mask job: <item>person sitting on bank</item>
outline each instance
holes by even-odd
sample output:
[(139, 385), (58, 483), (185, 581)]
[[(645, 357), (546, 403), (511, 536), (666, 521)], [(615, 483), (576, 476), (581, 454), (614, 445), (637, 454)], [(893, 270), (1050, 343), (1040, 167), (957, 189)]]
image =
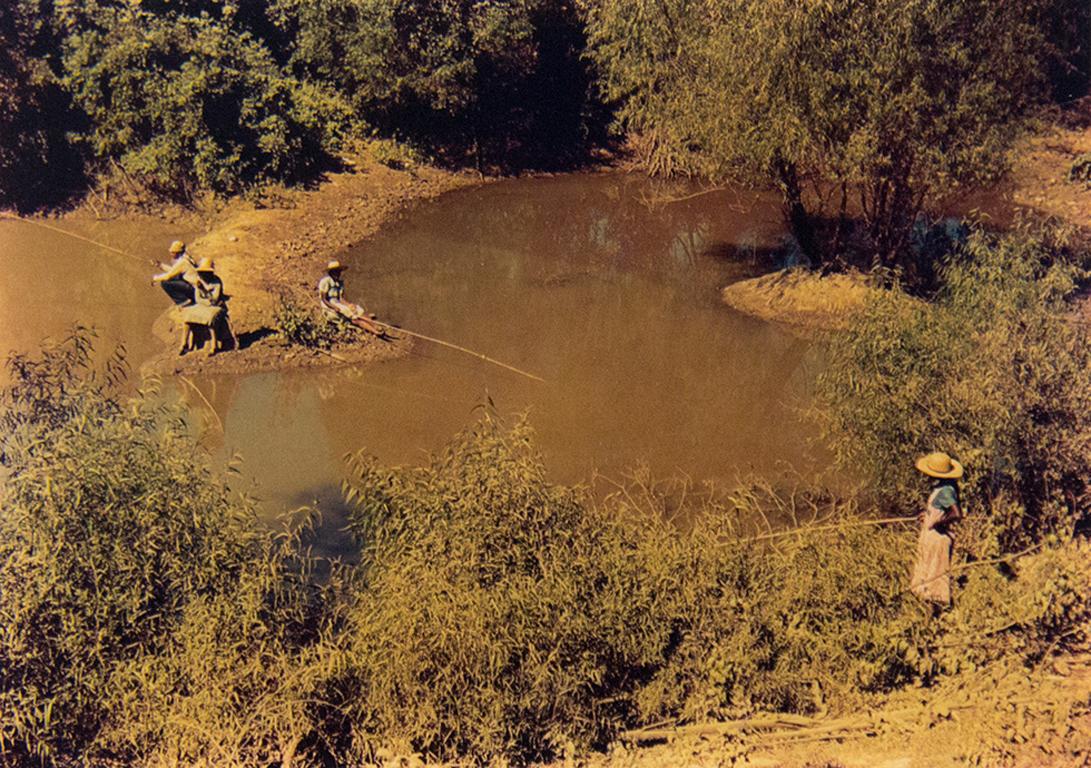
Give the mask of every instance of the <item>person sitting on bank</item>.
[(172, 260), (170, 266), (160, 264), (164, 271), (152, 277), (153, 282), (159, 283), (175, 305), (181, 307), (190, 306), (195, 302), (194, 287), (197, 280), (196, 270), (198, 265), (194, 259), (189, 255), (184, 241), (176, 240), (171, 245), (169, 250)]
[(369, 315), (361, 306), (343, 300), (344, 283), (342, 276), (346, 267), (335, 260), (328, 263), (326, 270), (327, 274), (318, 283), (319, 298), (324, 311), (328, 317), (345, 320), (362, 329), (377, 336), (384, 336), (385, 330), (373, 321), (375, 315)]
[(953, 541), (950, 532), (951, 525), (962, 516), (957, 480), (963, 476), (963, 466), (945, 453), (937, 452), (922, 457), (916, 461), (917, 470), (934, 480), (925, 510), (922, 514), (917, 555), (911, 580), (911, 588), (914, 593), (937, 608), (949, 606), (951, 602), (950, 571)]
[(209, 356), (226, 347), (226, 341), (234, 341), (229, 323), (226, 297), (224, 293), (222, 280), (216, 275), (213, 262), (205, 257), (195, 269), (196, 279), (194, 285), (195, 304), (183, 310), (183, 335), (182, 346), (179, 354), (183, 355), (194, 347), (194, 328), (203, 327), (208, 329)]

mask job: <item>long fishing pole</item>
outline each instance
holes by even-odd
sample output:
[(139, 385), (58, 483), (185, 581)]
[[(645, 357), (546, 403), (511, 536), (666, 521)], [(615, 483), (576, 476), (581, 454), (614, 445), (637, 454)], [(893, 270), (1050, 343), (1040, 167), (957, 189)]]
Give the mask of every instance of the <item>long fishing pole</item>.
[[(46, 229), (66, 235), (130, 258), (145, 258), (129, 252), (72, 232), (59, 227), (53, 226), (36, 219), (32, 219), (4, 212), (0, 216), (15, 221), (37, 225)], [(149, 263), (156, 264), (158, 263), (149, 259)]]
[(546, 383), (546, 380), (541, 377), (483, 354), (450, 342), (376, 320), (371, 320), (375, 324), (399, 333), (443, 346), (475, 357), (536, 381)]

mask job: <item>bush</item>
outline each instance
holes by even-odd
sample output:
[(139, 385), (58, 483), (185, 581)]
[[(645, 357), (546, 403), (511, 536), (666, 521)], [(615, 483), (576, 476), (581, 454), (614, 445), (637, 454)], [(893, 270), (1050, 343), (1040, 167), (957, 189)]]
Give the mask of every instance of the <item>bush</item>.
[(328, 350), (340, 343), (348, 343), (358, 339), (360, 332), (348, 323), (302, 307), (290, 301), (282, 299), (278, 306), (274, 320), (278, 332), (286, 343), (307, 348)]
[(902, 511), (917, 511), (922, 503), (924, 483), (912, 464), (915, 456), (935, 450), (947, 451), (965, 463), (964, 497), (972, 518), (978, 515), (976, 555), (987, 556), (1027, 543), (1035, 543), (1051, 531), (1069, 535), (1086, 513), (1085, 495), (1091, 470), (1091, 352), (1086, 325), (1070, 320), (1066, 303), (1081, 272), (1048, 237), (1019, 232), (996, 238), (978, 230), (942, 270), (942, 287), (933, 304), (911, 300), (896, 292), (874, 296), (847, 332), (832, 337), (827, 371), (820, 377), (814, 413), (842, 471), (857, 477), (885, 504)]
[(179, 413), (147, 391), (132, 401), (111, 393), (124, 375), (117, 356), (101, 372), (91, 369), (89, 337), (81, 330), (60, 346), (46, 348), (40, 360), (17, 357), (9, 367), (13, 383), (3, 392), (3, 467), (6, 474), (0, 519), (0, 758), (58, 764), (102, 758), (147, 764), (161, 761), (257, 764), (283, 754), (313, 732), (317, 708), (309, 702), (320, 679), (315, 662), (328, 635), (321, 594), (311, 579), (312, 562), (299, 550), (297, 534), (276, 532), (258, 520), (253, 504), (232, 494), (225, 480), (213, 475)]
[(347, 109), (331, 90), (294, 80), (280, 69), (269, 50), (253, 34), (211, 17), (107, 6), (93, 12), (61, 17), (68, 26), (64, 44), (64, 82), (76, 105), (88, 115), (92, 129), (80, 137), (103, 168), (116, 167), (158, 196), (187, 203), (206, 191), (230, 195), (271, 181), (297, 181), (308, 178), (327, 162), (349, 122)]
[[(668, 521), (666, 510), (677, 505), (676, 495), (636, 481), (597, 505), (581, 491), (549, 485), (525, 424), (507, 433), (487, 418), (453, 442), (425, 468), (388, 470), (358, 456), (347, 497), (357, 505), (350, 526), (362, 542), (365, 586), (351, 622), (351, 688), (367, 692), (353, 703), (354, 718), (368, 748), (420, 752), (441, 760), (469, 754), (484, 760), (548, 758), (571, 744), (580, 749), (605, 743), (620, 727), (666, 717), (691, 719), (763, 709), (811, 712), (849, 693), (842, 705), (912, 678), (911, 648), (923, 657), (922, 607), (891, 574), (908, 572), (913, 536), (860, 529), (779, 539), (775, 548), (740, 540), (735, 520), (789, 508), (769, 492), (742, 495), (725, 507), (706, 500), (673, 511), (699, 521), (687, 532)], [(851, 512), (834, 502), (811, 500), (838, 521)]]

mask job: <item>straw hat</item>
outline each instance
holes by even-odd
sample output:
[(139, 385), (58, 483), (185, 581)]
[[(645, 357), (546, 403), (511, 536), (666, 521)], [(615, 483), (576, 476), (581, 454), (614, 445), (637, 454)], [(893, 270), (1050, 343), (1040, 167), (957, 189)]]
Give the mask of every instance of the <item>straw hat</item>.
[(180, 253), (185, 250), (185, 244), (182, 240), (177, 240), (172, 242), (169, 248), (169, 254), (176, 255)]
[(917, 459), (916, 466), (918, 470), (931, 477), (945, 479), (957, 479), (963, 475), (963, 466), (944, 452), (935, 452)]
[(200, 260), (200, 262), (196, 268), (198, 272), (214, 272), (214, 263), (210, 258), (206, 257)]
[(337, 260), (332, 260), (327, 265), (326, 271), (329, 272), (348, 269), (341, 262)]

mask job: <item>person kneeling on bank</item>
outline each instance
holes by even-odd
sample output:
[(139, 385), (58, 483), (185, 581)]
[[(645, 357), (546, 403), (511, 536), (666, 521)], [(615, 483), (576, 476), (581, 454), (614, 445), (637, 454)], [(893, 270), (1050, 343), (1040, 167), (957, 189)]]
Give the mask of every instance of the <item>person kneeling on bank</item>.
[(153, 283), (158, 283), (176, 306), (181, 307), (186, 307), (194, 304), (194, 285), (197, 280), (196, 268), (198, 264), (189, 253), (184, 242), (177, 240), (171, 244), (169, 251), (172, 261), (169, 266), (160, 264), (164, 271), (152, 277)]
[(347, 267), (335, 260), (328, 263), (326, 270), (327, 274), (318, 282), (318, 291), (321, 304), (326, 315), (332, 318), (346, 321), (363, 330), (378, 336), (383, 336), (385, 331), (378, 323), (374, 322), (374, 315), (369, 315), (361, 306), (343, 300), (344, 284), (342, 276)]

